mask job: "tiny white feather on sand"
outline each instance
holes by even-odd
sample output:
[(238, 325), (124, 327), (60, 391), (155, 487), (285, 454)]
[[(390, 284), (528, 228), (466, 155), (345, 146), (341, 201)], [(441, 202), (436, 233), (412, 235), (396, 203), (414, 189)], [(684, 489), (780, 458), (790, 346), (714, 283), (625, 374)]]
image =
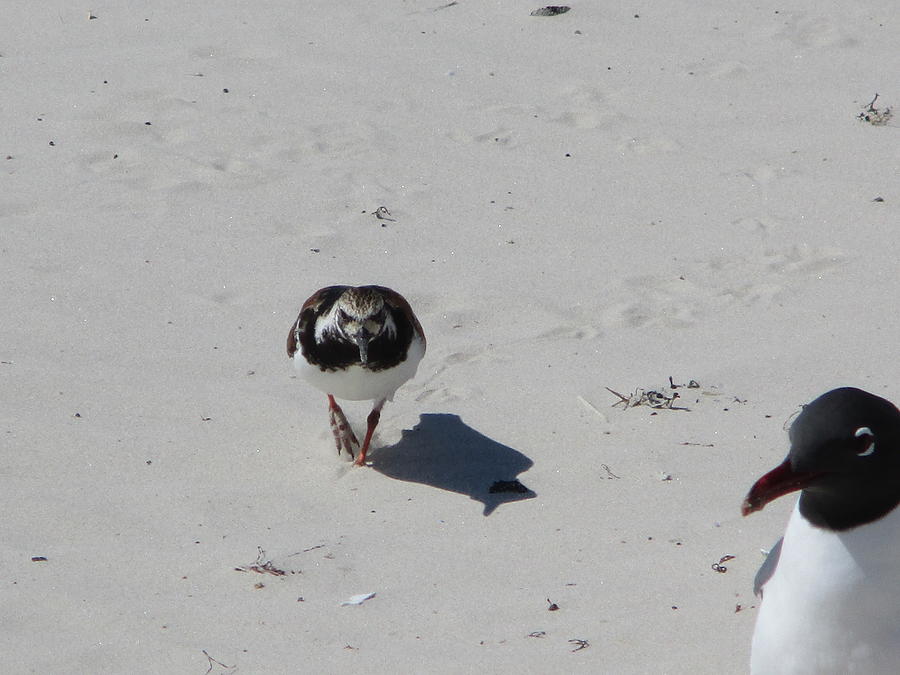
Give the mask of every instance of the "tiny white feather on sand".
[(372, 593), (357, 594), (342, 602), (340, 606), (359, 605), (368, 600), (375, 597), (376, 593), (372, 592)]

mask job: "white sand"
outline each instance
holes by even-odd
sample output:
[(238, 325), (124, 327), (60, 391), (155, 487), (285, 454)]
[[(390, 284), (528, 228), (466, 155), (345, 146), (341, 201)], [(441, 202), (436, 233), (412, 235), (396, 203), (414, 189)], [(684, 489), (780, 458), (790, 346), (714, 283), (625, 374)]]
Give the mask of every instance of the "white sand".
[[(788, 451), (783, 425), (798, 405), (837, 385), (855, 385), (900, 402), (898, 335), (898, 122), (877, 127), (854, 118), (877, 91), (876, 107), (900, 105), (896, 1), (575, 3), (565, 16), (530, 17), (541, 2), (412, 0), (237, 3), (34, 3), (6, 2), (0, 39), (0, 258), (5, 308), (0, 337), (3, 452), (0, 461), (0, 670), (6, 673), (437, 672), (731, 673), (746, 669), (756, 601), (750, 588), (761, 554), (781, 533), (793, 500), (784, 499), (746, 520), (738, 515), (745, 490)], [(323, 396), (294, 377), (283, 343), (300, 304), (313, 290), (331, 283), (379, 283), (408, 297), (428, 334), (429, 350), (416, 378), (385, 408), (372, 468), (353, 469), (335, 456)], [(661, 388), (670, 377), (701, 390), (678, 390), (690, 411), (610, 408), (617, 392)], [(489, 495), (492, 481), (517, 477), (533, 494)], [(362, 426), (367, 406), (348, 403), (347, 414)], [(371, 591), (376, 596), (355, 607), (340, 602)], [(726, 574), (710, 567), (728, 553)], [(383, 204), (395, 222), (372, 216)]]

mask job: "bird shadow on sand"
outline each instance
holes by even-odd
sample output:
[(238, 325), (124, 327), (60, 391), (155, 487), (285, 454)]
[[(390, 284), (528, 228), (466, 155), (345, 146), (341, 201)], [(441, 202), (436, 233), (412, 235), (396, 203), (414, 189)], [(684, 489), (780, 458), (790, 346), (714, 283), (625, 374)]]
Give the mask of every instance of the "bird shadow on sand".
[(399, 480), (424, 484), (465, 495), (484, 504), (483, 516), (488, 516), (502, 504), (536, 497), (536, 493), (519, 483), (517, 476), (531, 467), (534, 463), (521, 452), (497, 442), (466, 425), (457, 414), (420, 414), (420, 422), (411, 430), (403, 430), (401, 440), (394, 445), (380, 448), (371, 456), (371, 467), (385, 476)]

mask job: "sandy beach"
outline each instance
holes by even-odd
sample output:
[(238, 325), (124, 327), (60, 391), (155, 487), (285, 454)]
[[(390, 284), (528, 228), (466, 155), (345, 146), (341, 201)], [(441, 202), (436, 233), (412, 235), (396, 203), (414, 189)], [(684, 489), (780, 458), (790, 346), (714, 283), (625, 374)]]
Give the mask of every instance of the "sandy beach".
[[(414, 0), (239, 3), (125, 2), (94, 5), (6, 2), (0, 40), (0, 268), (6, 293), (0, 335), (1, 670), (6, 673), (746, 673), (757, 604), (751, 581), (767, 550), (783, 532), (792, 497), (742, 519), (740, 502), (754, 480), (785, 458), (788, 421), (802, 405), (832, 387), (852, 385), (898, 402), (900, 134), (889, 109), (900, 104), (899, 27), (895, 1), (605, 3), (578, 1), (563, 15), (531, 16), (541, 2)], [(382, 284), (409, 299), (429, 339), (418, 373), (385, 408), (369, 467), (353, 467), (335, 454), (323, 395), (296, 377), (283, 343), (304, 298), (329, 284)], [(347, 403), (343, 410), (363, 430), (368, 404)], [(517, 480), (527, 492), (490, 492), (496, 482)]]

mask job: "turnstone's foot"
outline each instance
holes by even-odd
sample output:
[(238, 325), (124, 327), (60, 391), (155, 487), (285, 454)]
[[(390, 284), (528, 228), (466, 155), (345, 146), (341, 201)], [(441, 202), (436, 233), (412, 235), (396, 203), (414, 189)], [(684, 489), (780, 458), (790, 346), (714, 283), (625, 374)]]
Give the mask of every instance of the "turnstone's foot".
[(357, 466), (362, 466), (365, 464), (366, 456), (368, 450), (376, 427), (380, 419), (380, 413), (386, 399), (382, 399), (375, 404), (367, 419), (367, 430), (362, 448), (354, 463)]
[(329, 406), (329, 416), (332, 433), (334, 437), (337, 451), (340, 456), (342, 450), (348, 453), (351, 458), (355, 457), (359, 448), (359, 442), (354, 433), (340, 406), (338, 405), (333, 396), (328, 394)]
[[(426, 349), (426, 340), (421, 326), (407, 301), (399, 294), (389, 288), (378, 286), (331, 286), (319, 290), (304, 303), (288, 337), (287, 350), (301, 376), (328, 395), (330, 420), (338, 452), (343, 450), (355, 456), (355, 465), (363, 465), (383, 406), (403, 383), (413, 377)], [(367, 419), (367, 432), (359, 453), (354, 452), (360, 445), (334, 397), (349, 400), (370, 400), (376, 402)]]

